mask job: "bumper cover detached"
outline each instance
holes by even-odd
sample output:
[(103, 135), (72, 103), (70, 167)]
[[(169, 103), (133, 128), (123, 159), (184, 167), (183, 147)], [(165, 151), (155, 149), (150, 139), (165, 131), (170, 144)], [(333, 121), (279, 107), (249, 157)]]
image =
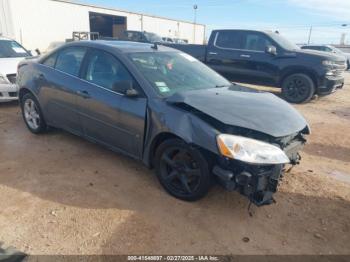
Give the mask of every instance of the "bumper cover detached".
[(344, 76), (337, 76), (333, 77), (327, 76), (321, 82), (318, 88), (317, 94), (320, 95), (326, 95), (330, 94), (334, 92), (338, 89), (342, 88), (344, 85)]
[(273, 195), (277, 190), (278, 184), (283, 174), (283, 169), (284, 165), (270, 165), (266, 166), (252, 165), (241, 163), (231, 163), (234, 161), (228, 160), (221, 164), (214, 167), (213, 172), (218, 178), (219, 182), (226, 190), (233, 191), (237, 191), (248, 198), (251, 202), (258, 206), (267, 205), (274, 202)]
[(11, 101), (18, 100), (18, 89), (17, 85), (13, 84), (0, 84), (0, 102), (6, 102)]

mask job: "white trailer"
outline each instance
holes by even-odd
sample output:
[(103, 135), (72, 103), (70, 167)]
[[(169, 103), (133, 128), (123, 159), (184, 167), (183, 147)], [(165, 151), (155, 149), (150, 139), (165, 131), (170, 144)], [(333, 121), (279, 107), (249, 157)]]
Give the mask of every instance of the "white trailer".
[(85, 4), (64, 0), (0, 0), (0, 34), (15, 39), (28, 49), (33, 50), (37, 48), (44, 50), (53, 42), (60, 42), (72, 38), (73, 31), (96, 31), (105, 37), (116, 37), (121, 34), (124, 30), (132, 30), (152, 32), (164, 37), (170, 37), (174, 38), (185, 39), (190, 43), (202, 44), (205, 40), (205, 26), (201, 24), (196, 24), (189, 22), (138, 13), (131, 12)]

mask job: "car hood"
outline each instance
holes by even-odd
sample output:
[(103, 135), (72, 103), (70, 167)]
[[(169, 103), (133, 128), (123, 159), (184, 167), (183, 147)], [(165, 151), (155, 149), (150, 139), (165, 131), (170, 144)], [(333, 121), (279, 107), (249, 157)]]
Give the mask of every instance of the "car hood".
[(299, 49), (295, 52), (299, 54), (300, 54), (316, 56), (322, 59), (334, 61), (345, 61), (344, 56), (333, 53), (321, 51), (306, 49)]
[(264, 133), (274, 137), (280, 137), (287, 136), (302, 130), (307, 126), (307, 123), (301, 114), (285, 101), (270, 93), (264, 92), (258, 92), (236, 91), (237, 88), (220, 88), (218, 89), (206, 89), (181, 92), (176, 93), (166, 99), (168, 103), (175, 104), (185, 104), (227, 125), (240, 127), (249, 129)]
[(0, 74), (6, 75), (9, 74), (16, 74), (17, 70), (18, 63), (25, 59), (24, 57), (19, 57), (21, 58), (0, 58)]

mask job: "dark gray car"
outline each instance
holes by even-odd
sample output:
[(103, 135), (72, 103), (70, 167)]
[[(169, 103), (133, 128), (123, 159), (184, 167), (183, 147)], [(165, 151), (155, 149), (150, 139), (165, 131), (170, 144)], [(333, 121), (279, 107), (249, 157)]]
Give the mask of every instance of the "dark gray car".
[(24, 120), (30, 131), (34, 133), (42, 133), (50, 126), (60, 128), (142, 161), (149, 167), (154, 167), (160, 182), (169, 193), (178, 198), (189, 201), (197, 200), (207, 193), (213, 181), (217, 181), (229, 190), (237, 190), (258, 206), (271, 203), (286, 164), (296, 165), (300, 160), (299, 151), (305, 142), (305, 135), (310, 132), (307, 124), (303, 117), (289, 104), (269, 93), (258, 92), (233, 84), (191, 56), (170, 48), (154, 45), (128, 42), (104, 41), (70, 43), (37, 60), (27, 60), (19, 65), (18, 79), (20, 101)]

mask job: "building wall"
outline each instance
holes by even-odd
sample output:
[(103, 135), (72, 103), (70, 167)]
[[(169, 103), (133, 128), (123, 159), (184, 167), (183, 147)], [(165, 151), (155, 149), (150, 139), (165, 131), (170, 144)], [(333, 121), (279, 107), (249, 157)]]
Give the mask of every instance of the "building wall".
[(11, 0), (0, 0), (0, 34), (10, 37), (14, 37), (14, 32), (12, 19), (10, 7), (9, 2)]
[[(72, 37), (72, 31), (90, 31), (89, 16), (89, 12), (94, 12), (127, 17), (127, 30), (143, 30), (156, 33), (162, 36), (177, 37), (187, 39), (192, 43), (193, 39), (194, 26), (192, 23), (150, 16), (111, 9), (102, 8), (86, 5), (79, 5), (63, 1), (49, 0), (0, 0), (0, 11), (4, 5), (7, 9), (5, 13), (7, 16), (5, 20), (9, 23), (13, 21), (12, 26), (5, 30), (2, 21), (0, 27), (4, 35), (14, 37), (17, 41), (21, 41), (25, 47), (32, 50), (38, 48), (41, 50), (45, 50), (51, 42), (64, 41)], [(205, 26), (201, 25), (196, 25), (196, 33), (195, 42), (201, 45), (204, 41)], [(0, 19), (4, 14), (0, 12)]]

